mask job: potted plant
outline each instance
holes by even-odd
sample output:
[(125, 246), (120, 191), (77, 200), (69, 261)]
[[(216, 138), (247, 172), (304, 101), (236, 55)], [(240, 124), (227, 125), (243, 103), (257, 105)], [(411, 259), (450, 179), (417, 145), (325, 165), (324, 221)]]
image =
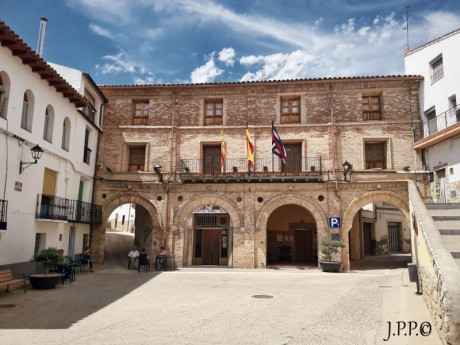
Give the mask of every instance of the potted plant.
[(341, 267), (341, 262), (333, 260), (333, 256), (339, 253), (341, 249), (345, 247), (344, 243), (340, 241), (335, 241), (324, 239), (322, 242), (321, 252), (322, 256), (322, 260), (320, 262), (320, 266), (324, 272), (338, 272)]
[(55, 288), (57, 284), (61, 281), (62, 275), (59, 273), (50, 273), (51, 270), (55, 270), (64, 262), (64, 258), (59, 250), (55, 248), (48, 248), (40, 251), (34, 255), (34, 261), (41, 263), (41, 266), (46, 270), (45, 273), (34, 274), (29, 276), (29, 280), (32, 287), (36, 289), (50, 289)]
[(293, 248), (291, 246), (287, 245), (283, 245), (279, 247), (279, 261), (291, 261), (292, 251)]

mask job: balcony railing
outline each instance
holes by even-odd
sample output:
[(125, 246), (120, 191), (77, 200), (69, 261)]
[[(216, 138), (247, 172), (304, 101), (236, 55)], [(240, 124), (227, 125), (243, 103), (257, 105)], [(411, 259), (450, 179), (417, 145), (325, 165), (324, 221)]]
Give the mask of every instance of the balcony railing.
[(0, 200), (0, 230), (6, 230), (7, 228), (7, 211), (8, 201), (4, 200)]
[(36, 219), (62, 220), (74, 223), (93, 224), (102, 224), (102, 206), (97, 205), (76, 200), (72, 200), (46, 195), (39, 194), (37, 196)]
[(85, 115), (93, 122), (95, 122), (95, 116), (97, 112), (95, 108), (91, 105), (89, 104), (87, 105), (81, 109), (81, 112)]
[(423, 123), (424, 137), (426, 137), (435, 133), (456, 123), (460, 122), (460, 104), (455, 107), (450, 109), (445, 112), (438, 115), (434, 118)]
[(311, 173), (322, 176), (322, 170), (321, 157), (305, 157), (289, 158), (284, 165), (277, 157), (273, 158), (269, 158), (257, 158), (254, 162), (254, 167), (249, 167), (247, 158), (227, 158), (224, 165), (221, 166), (220, 158), (215, 160), (189, 159), (181, 159), (179, 169), (182, 174), (197, 174), (203, 176), (212, 176), (242, 173), (265, 173), (288, 174), (296, 174)]

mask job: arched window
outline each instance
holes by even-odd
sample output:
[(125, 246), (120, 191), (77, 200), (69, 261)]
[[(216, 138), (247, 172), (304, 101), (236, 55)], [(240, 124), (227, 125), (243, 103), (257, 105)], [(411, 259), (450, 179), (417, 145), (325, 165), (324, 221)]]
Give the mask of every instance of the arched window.
[(9, 94), (9, 79), (5, 72), (0, 72), (0, 117), (6, 119), (7, 117), (8, 100)]
[(53, 131), (54, 115), (54, 111), (52, 106), (48, 105), (45, 112), (44, 125), (43, 139), (49, 141), (47, 142), (52, 142)]
[(70, 143), (70, 138), (71, 126), (69, 118), (66, 117), (64, 120), (63, 124), (62, 141), (61, 146), (63, 150), (69, 151)]
[(33, 110), (33, 106), (34, 100), (32, 92), (28, 90), (24, 93), (23, 104), (21, 122), (21, 128), (31, 131), (32, 129)]

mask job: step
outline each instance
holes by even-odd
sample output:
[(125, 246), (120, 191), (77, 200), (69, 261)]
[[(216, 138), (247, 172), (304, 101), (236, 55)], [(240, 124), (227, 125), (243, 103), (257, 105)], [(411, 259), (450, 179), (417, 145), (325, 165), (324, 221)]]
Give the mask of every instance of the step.
[(460, 251), (452, 251), (451, 253), (454, 259), (460, 259)]
[(460, 209), (431, 209), (433, 210), (428, 210), (428, 212), (432, 217), (435, 216), (460, 216)]
[(441, 209), (460, 209), (460, 203), (427, 203), (425, 205), (428, 210)]
[[(458, 253), (458, 258), (460, 258), (460, 236), (443, 236), (442, 239), (446, 247), (451, 253)], [(454, 256), (455, 258), (454, 254), (452, 254)]]
[(439, 229), (460, 229), (460, 221), (436, 221), (435, 224), (438, 230)]
[(441, 235), (445, 236), (456, 235), (460, 235), (460, 229), (440, 229), (439, 231)]
[(433, 220), (433, 221), (437, 222), (438, 221), (460, 221), (460, 216), (432, 216)]

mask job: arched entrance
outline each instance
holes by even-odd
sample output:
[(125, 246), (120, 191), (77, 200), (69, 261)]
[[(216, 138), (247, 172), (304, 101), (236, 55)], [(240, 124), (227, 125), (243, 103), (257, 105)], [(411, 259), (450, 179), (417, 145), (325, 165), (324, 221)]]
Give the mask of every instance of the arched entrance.
[(411, 262), (411, 236), (408, 201), (394, 192), (369, 192), (353, 200), (345, 211), (342, 232), (342, 240), (348, 244), (347, 250), (342, 251), (342, 261), (345, 269), (372, 269), (406, 267), (407, 262)]
[[(298, 206), (307, 211), (307, 215), (311, 215), (316, 226), (316, 235), (318, 240), (313, 246), (318, 246), (319, 239), (329, 236), (329, 232), (326, 220), (327, 220), (325, 213), (319, 204), (314, 200), (295, 193), (285, 193), (285, 194), (273, 196), (262, 208), (258, 213), (257, 217), (256, 228), (254, 239), (255, 261), (254, 267), (261, 268), (266, 268), (268, 259), (267, 254), (267, 238), (268, 220), (274, 211), (283, 206)], [(298, 219), (299, 224), (301, 219), (307, 223), (307, 220), (312, 218)]]
[(303, 207), (298, 205), (283, 205), (272, 212), (267, 221), (267, 265), (276, 265), (281, 264), (286, 265), (305, 265), (307, 264), (316, 265), (318, 260), (317, 233), (316, 221), (311, 213)]
[[(91, 241), (92, 251), (95, 262), (99, 265), (104, 264), (104, 259), (106, 254), (110, 256), (108, 264), (119, 266), (127, 266), (127, 255), (131, 247), (135, 244), (138, 249), (145, 248), (148, 255), (152, 257), (158, 252), (158, 248), (162, 245), (163, 237), (163, 232), (159, 224), (158, 215), (156, 208), (149, 200), (138, 196), (130, 195), (125, 195), (112, 198), (103, 207), (103, 224), (96, 228), (92, 229), (91, 236)], [(115, 233), (112, 228), (115, 224), (114, 216), (110, 216), (117, 210), (124, 213), (125, 219), (124, 224), (117, 224), (123, 220), (123, 214), (120, 214), (116, 226), (119, 230)], [(126, 238), (128, 233), (131, 237)]]
[(193, 215), (193, 265), (205, 265), (228, 266), (229, 260), (232, 253), (232, 231), (230, 227), (230, 216), (225, 210), (216, 205), (204, 205), (194, 210)]
[[(204, 194), (185, 202), (174, 216), (173, 235), (171, 239), (178, 266), (193, 266), (195, 261), (194, 253), (196, 244), (195, 237), (195, 219), (196, 211), (203, 207), (209, 207), (217, 206), (221, 211), (228, 214), (228, 234), (227, 243), (228, 251), (227, 266), (233, 266), (235, 251), (238, 251), (238, 246), (233, 245), (238, 241), (241, 241), (243, 225), (243, 220), (242, 216), (234, 202), (224, 196), (216, 194)], [(221, 264), (225, 263), (224, 259)]]

